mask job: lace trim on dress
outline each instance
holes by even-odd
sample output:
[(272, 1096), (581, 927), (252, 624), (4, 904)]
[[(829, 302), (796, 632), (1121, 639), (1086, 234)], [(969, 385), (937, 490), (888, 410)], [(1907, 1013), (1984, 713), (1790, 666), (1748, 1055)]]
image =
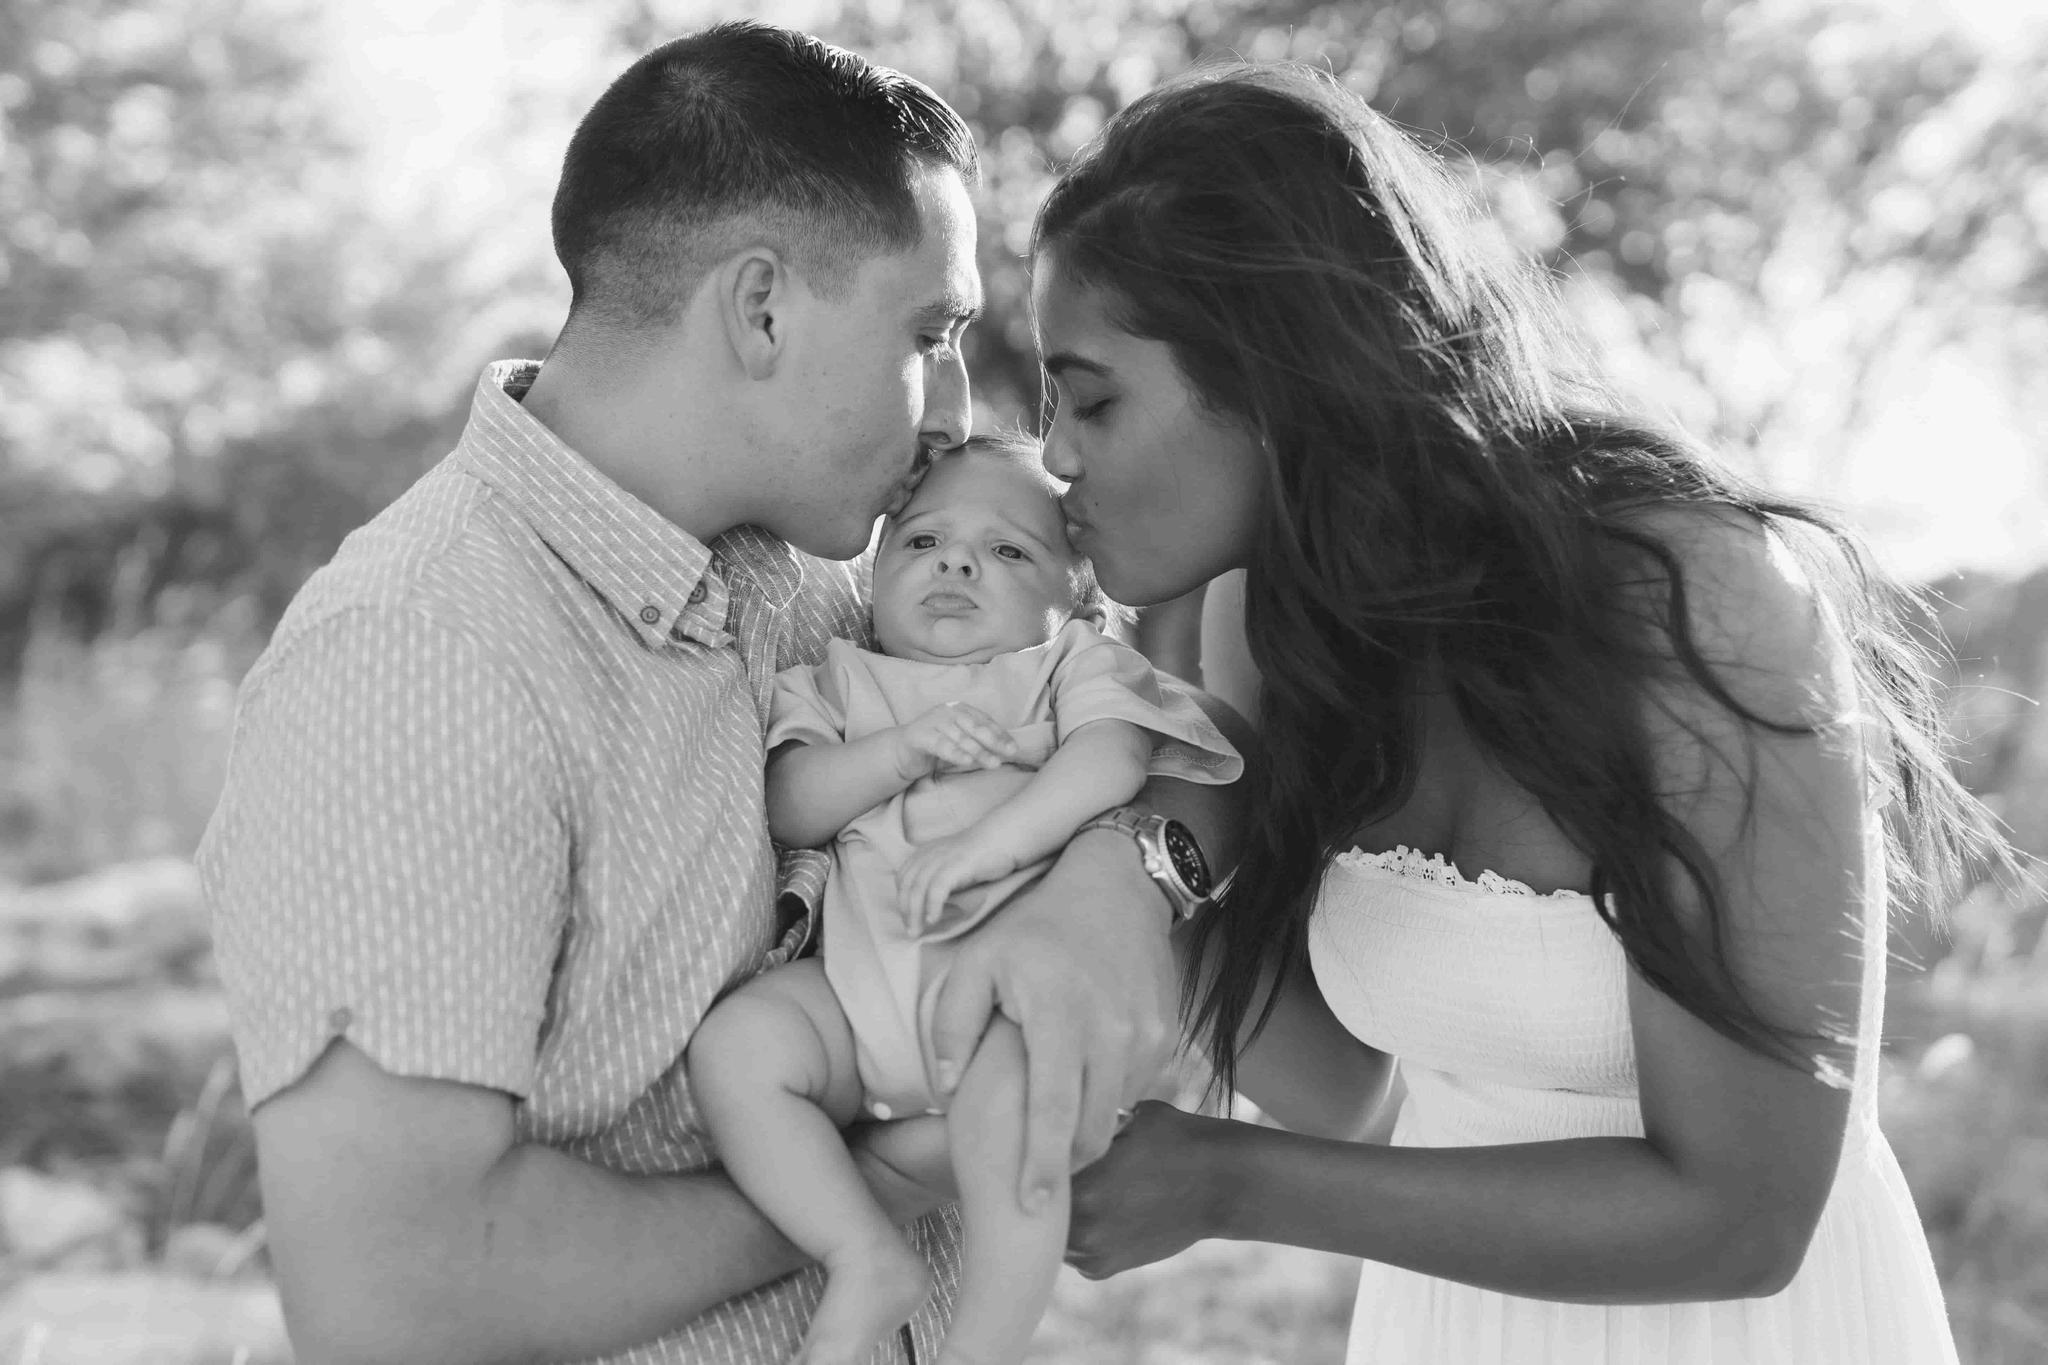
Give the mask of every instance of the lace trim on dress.
[(1525, 883), (1483, 870), (1476, 879), (1468, 879), (1442, 854), (1426, 854), (1399, 844), (1392, 849), (1372, 854), (1356, 848), (1337, 854), (1336, 863), (1355, 869), (1373, 869), (1449, 888), (1542, 899), (1564, 899), (1583, 898), (1584, 893), (1568, 889), (1539, 894)]

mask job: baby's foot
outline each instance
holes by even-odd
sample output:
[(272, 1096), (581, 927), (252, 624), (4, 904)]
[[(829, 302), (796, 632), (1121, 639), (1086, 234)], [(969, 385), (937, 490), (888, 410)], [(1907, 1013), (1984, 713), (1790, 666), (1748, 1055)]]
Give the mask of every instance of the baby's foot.
[(901, 1237), (891, 1236), (878, 1243), (862, 1245), (825, 1258), (828, 1281), (797, 1359), (804, 1365), (862, 1365), (882, 1337), (908, 1320), (931, 1290), (930, 1270)]

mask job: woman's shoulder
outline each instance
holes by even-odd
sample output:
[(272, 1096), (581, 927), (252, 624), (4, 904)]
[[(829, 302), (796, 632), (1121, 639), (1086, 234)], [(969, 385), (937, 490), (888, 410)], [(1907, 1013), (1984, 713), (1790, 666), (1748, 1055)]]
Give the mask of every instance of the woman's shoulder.
[(1681, 623), (1700, 659), (1739, 700), (1763, 714), (1806, 713), (1818, 699), (1839, 699), (1848, 648), (1816, 567), (1825, 551), (1796, 528), (1731, 504), (1662, 504), (1629, 509), (1614, 519), (1630, 541), (1648, 541), (1632, 559), (1649, 572), (1624, 573), (1619, 586), (1622, 601), (1654, 618), (1665, 633), (1675, 632)]

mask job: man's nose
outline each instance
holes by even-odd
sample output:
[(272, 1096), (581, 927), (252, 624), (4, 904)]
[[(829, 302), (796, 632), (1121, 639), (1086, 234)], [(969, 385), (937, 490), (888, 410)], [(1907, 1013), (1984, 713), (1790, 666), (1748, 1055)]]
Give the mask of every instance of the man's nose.
[(952, 349), (944, 358), (935, 360), (926, 388), (925, 407), (920, 426), (920, 441), (935, 450), (949, 450), (964, 444), (971, 430), (971, 410), (970, 383), (964, 360), (957, 349)]

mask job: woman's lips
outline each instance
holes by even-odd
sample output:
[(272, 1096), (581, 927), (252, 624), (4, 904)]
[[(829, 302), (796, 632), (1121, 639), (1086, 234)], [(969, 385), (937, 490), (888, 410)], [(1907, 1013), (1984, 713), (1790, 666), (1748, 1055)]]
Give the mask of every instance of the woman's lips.
[(1062, 501), (1062, 512), (1065, 522), (1064, 529), (1069, 541), (1073, 542), (1091, 533), (1093, 526), (1076, 512), (1070, 505)]

